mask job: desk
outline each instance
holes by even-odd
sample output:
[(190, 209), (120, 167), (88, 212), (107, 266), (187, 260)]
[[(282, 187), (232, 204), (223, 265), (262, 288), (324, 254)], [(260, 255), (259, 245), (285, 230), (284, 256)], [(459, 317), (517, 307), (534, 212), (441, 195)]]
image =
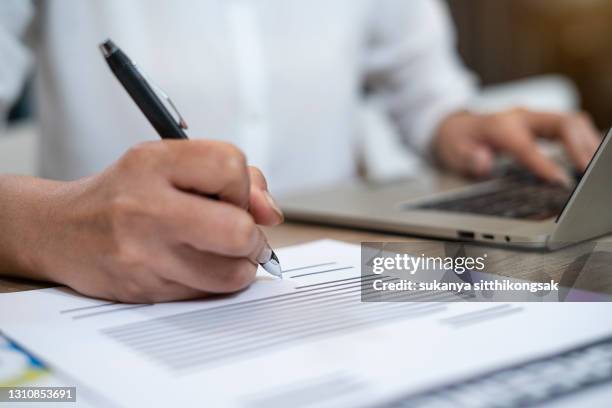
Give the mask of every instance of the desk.
[[(287, 223), (278, 227), (264, 229), (271, 245), (275, 248), (279, 248), (322, 239), (333, 239), (356, 244), (363, 242), (425, 242), (425, 239), (355, 230), (294, 223)], [(542, 254), (532, 253), (530, 254), (515, 250), (498, 248), (497, 251), (505, 251), (503, 257), (506, 261), (513, 256), (520, 255), (522, 259), (531, 259), (536, 267), (529, 270), (513, 270), (504, 271), (503, 275), (535, 281), (541, 281), (542, 277), (538, 271), (537, 264), (542, 262)], [(49, 287), (54, 285), (22, 280), (0, 278), (0, 293), (5, 293)], [(603, 270), (598, 274), (603, 277), (597, 280), (599, 290), (607, 289), (607, 293), (612, 293), (612, 276), (608, 273), (610, 260), (604, 260), (604, 264), (599, 269)], [(558, 268), (547, 268), (553, 271), (546, 278), (551, 278), (557, 281), (563, 281), (563, 272), (568, 264), (567, 260), (559, 258)], [(612, 248), (612, 237), (605, 240)]]

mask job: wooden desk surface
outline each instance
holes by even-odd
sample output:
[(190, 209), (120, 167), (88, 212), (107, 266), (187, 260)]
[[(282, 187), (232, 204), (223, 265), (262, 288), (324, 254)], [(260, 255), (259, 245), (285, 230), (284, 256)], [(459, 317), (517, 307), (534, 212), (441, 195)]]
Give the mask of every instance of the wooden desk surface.
[[(291, 223), (287, 223), (279, 227), (271, 228), (264, 228), (270, 243), (275, 249), (322, 239), (333, 239), (356, 244), (367, 241), (372, 242), (426, 242), (423, 238), (414, 238), (397, 235), (389, 235), (378, 233), (312, 225)], [(502, 267), (497, 270), (502, 275), (537, 281), (542, 281), (541, 267), (544, 263), (548, 263), (546, 268), (549, 274), (544, 276), (545, 280), (551, 278), (557, 281), (565, 281), (563, 274), (576, 257), (571, 255), (571, 248), (568, 256), (547, 257), (536, 253), (526, 253), (509, 249), (491, 249), (491, 251), (497, 251)], [(55, 285), (23, 280), (0, 278), (0, 293), (14, 292), (54, 286)], [(607, 273), (612, 263), (609, 258), (601, 259), (598, 273), (601, 277), (595, 281), (599, 287), (609, 288), (608, 293), (612, 293), (612, 275)], [(520, 255), (520, 262), (516, 260), (516, 255)], [(608, 251), (609, 257), (612, 257), (612, 251)], [(511, 268), (506, 267), (510, 264), (516, 266)]]

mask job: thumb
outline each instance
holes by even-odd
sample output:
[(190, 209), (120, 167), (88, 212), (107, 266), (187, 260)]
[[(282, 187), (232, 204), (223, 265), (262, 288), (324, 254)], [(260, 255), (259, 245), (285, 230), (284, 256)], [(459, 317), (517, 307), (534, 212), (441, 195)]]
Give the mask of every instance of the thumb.
[(464, 175), (475, 177), (483, 177), (489, 175), (493, 168), (495, 156), (494, 152), (489, 146), (469, 137), (457, 137), (457, 135), (451, 135), (449, 135), (454, 137), (448, 137), (438, 143), (438, 154), (442, 164), (451, 170)]
[(467, 154), (466, 170), (469, 175), (476, 177), (485, 177), (491, 174), (494, 164), (495, 156), (493, 151), (488, 147), (481, 145), (474, 145)]

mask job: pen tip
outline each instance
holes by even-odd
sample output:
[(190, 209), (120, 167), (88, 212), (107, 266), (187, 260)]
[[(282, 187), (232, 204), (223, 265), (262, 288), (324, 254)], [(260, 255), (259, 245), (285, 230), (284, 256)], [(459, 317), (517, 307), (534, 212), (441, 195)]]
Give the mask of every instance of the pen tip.
[(257, 261), (267, 272), (276, 277), (282, 278), (282, 270), (279, 259), (273, 250), (270, 246), (266, 244), (266, 245), (262, 250), (260, 254), (257, 259)]
[(274, 251), (272, 251), (272, 254), (271, 259), (273, 260), (277, 267), (277, 271), (278, 275), (277, 276), (281, 279), (283, 279), (283, 276), (282, 267), (278, 258), (278, 257)]

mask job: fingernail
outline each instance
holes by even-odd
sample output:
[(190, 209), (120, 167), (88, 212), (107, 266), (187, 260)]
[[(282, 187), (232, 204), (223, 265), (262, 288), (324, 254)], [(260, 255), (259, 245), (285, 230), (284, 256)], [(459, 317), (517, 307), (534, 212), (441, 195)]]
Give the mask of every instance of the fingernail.
[(284, 215), (283, 213), (269, 192), (265, 191), (264, 190), (264, 195), (269, 204), (272, 208), (279, 218), (281, 222), (284, 221)]
[(261, 264), (265, 264), (265, 263), (269, 262), (272, 256), (272, 250), (268, 244), (266, 243), (264, 247), (261, 251), (259, 255), (257, 257), (257, 262)]

